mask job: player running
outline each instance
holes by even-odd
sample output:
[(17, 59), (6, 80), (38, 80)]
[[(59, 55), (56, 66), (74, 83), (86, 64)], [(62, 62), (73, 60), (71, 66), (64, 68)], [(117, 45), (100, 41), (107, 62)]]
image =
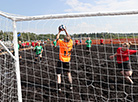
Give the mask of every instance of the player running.
[(40, 58), (41, 61), (42, 57), (43, 47), (39, 45), (41, 44), (39, 43), (38, 41), (37, 46), (36, 45), (34, 49), (36, 53), (35, 57), (35, 61), (36, 61)]
[[(57, 42), (57, 43), (59, 46), (59, 60), (57, 64), (57, 76), (58, 88), (60, 92), (61, 90), (61, 79), (62, 67), (63, 69), (63, 70), (67, 72), (68, 76), (68, 78), (70, 85), (70, 89), (72, 89), (72, 78), (70, 70), (70, 66), (71, 52), (73, 46), (73, 42), (70, 36), (67, 32), (65, 28), (65, 26), (64, 28), (62, 24), (60, 27), (59, 25), (59, 32), (56, 38)], [(60, 33), (61, 31), (65, 31), (66, 35), (66, 37), (65, 35), (63, 42), (60, 38), (59, 40)]]
[(117, 57), (117, 59), (118, 67), (122, 75), (125, 76), (126, 80), (127, 78), (133, 85), (133, 82), (129, 76), (133, 75), (132, 74), (132, 70), (131, 67), (129, 63), (129, 56), (137, 52), (138, 52), (138, 50), (129, 50), (130, 44), (131, 43), (125, 43), (122, 45), (123, 46), (118, 48), (116, 53), (115, 54), (110, 56), (110, 59), (113, 59), (116, 55)]

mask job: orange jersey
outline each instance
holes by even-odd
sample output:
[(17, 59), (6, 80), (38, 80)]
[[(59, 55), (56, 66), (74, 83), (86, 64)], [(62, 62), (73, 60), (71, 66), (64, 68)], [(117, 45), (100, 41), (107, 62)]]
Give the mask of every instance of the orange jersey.
[(73, 40), (72, 42), (71, 38), (69, 42), (65, 42), (60, 39), (58, 40), (57, 41), (57, 42), (60, 48), (59, 51), (59, 59), (63, 62), (69, 62), (71, 58), (70, 55), (71, 57), (71, 52), (73, 44)]

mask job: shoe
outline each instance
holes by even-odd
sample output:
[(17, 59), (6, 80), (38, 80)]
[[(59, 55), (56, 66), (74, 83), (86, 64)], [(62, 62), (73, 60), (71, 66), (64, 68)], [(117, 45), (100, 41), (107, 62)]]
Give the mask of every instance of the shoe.
[(58, 91), (61, 92), (61, 88), (59, 88)]
[(71, 90), (74, 88), (71, 86), (70, 89)]

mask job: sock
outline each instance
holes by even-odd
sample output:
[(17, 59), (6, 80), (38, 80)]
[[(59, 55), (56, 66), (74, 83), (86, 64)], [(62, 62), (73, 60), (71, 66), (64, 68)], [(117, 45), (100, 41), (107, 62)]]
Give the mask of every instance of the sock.
[(73, 88), (72, 83), (70, 83), (69, 87), (72, 91)]
[(61, 84), (59, 82), (58, 84), (58, 89), (62, 88), (61, 87)]

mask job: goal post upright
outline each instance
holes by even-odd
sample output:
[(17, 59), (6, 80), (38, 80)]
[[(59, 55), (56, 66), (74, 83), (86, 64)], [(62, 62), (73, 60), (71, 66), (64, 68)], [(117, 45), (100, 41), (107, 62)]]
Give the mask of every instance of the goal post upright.
[(3, 47), (11, 56), (14, 60), (15, 62), (15, 68), (17, 83), (17, 92), (18, 96), (17, 94), (18, 98), (18, 102), (22, 102), (22, 97), (21, 82), (20, 71), (19, 60), (18, 45), (17, 30), (15, 17), (12, 15), (11, 15), (8, 13), (0, 11), (0, 15), (11, 20), (12, 20), (13, 30), (13, 41), (14, 47), (15, 55), (12, 54), (8, 49), (9, 48), (5, 48), (7, 47), (1, 42), (0, 43)]
[(18, 95), (18, 102), (22, 102), (22, 97), (21, 84), (20, 70), (19, 62), (19, 58), (18, 47), (18, 40), (17, 35), (16, 22), (17, 21), (13, 20), (13, 38), (14, 36), (13, 41), (14, 45), (15, 57), (16, 58), (15, 62), (15, 66), (16, 70), (15, 68), (16, 72), (17, 83), (17, 87), (18, 91), (17, 89)]

